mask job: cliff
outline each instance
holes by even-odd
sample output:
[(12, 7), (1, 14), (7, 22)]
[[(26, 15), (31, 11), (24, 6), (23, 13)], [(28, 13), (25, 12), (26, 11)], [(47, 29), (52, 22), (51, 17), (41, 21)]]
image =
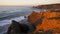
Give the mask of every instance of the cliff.
[(34, 8), (45, 9), (60, 9), (60, 4), (46, 4), (48, 5), (43, 5), (33, 6)]
[[(45, 10), (47, 11), (40, 12), (36, 12), (34, 11), (29, 15), (27, 20), (25, 19), (19, 22), (12, 20), (12, 22), (8, 29), (9, 30), (5, 33), (8, 34), (60, 34), (60, 10)], [(26, 18), (26, 17), (25, 16), (25, 18)]]
[(33, 11), (28, 17), (28, 21), (36, 26), (36, 31), (40, 31), (41, 30), (45, 32), (49, 30), (50, 30), (54, 33), (52, 34), (60, 33), (60, 10), (48, 10), (44, 12), (35, 12)]

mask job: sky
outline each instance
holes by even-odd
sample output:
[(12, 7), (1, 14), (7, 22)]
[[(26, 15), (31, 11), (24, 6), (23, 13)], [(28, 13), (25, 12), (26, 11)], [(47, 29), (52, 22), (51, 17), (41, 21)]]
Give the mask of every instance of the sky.
[(11, 6), (9, 5), (14, 6), (19, 6), (30, 5), (37, 5), (48, 4), (59, 3), (60, 3), (60, 0), (0, 0), (0, 6)]

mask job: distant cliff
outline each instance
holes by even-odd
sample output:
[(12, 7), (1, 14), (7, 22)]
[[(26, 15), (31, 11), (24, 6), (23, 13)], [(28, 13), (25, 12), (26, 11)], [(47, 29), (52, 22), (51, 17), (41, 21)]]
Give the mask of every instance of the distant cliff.
[(46, 4), (48, 5), (43, 5), (33, 6), (34, 8), (45, 9), (60, 9), (60, 4)]

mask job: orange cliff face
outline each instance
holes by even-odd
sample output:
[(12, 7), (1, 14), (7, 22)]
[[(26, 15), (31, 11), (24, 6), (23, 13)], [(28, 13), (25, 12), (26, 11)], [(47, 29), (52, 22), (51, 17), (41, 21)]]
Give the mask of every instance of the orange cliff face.
[[(36, 21), (39, 21), (38, 25), (34, 25), (36, 26), (36, 31), (42, 30), (43, 28), (44, 31), (51, 30), (55, 33), (59, 33), (58, 32), (60, 33), (60, 10), (58, 11), (54, 11), (48, 10), (45, 12), (33, 12), (29, 15), (28, 19), (30, 23), (34, 24), (38, 22)], [(40, 21), (38, 20), (42, 18), (40, 17), (44, 17), (42, 19), (42, 21)]]
[(28, 17), (28, 21), (33, 24), (35, 22), (42, 16), (42, 13), (40, 12), (38, 13), (33, 11)]

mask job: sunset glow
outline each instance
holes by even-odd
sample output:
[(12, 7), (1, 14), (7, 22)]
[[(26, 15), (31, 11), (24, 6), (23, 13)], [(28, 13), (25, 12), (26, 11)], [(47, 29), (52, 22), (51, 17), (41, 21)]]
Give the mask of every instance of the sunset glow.
[(47, 4), (56, 3), (60, 3), (60, 0), (0, 0), (0, 7), (1, 5), (3, 6), (7, 5), (5, 6), (10, 5), (17, 6), (21, 6), (24, 5), (22, 6), (27, 5), (36, 5), (41, 4), (39, 5), (43, 4)]

